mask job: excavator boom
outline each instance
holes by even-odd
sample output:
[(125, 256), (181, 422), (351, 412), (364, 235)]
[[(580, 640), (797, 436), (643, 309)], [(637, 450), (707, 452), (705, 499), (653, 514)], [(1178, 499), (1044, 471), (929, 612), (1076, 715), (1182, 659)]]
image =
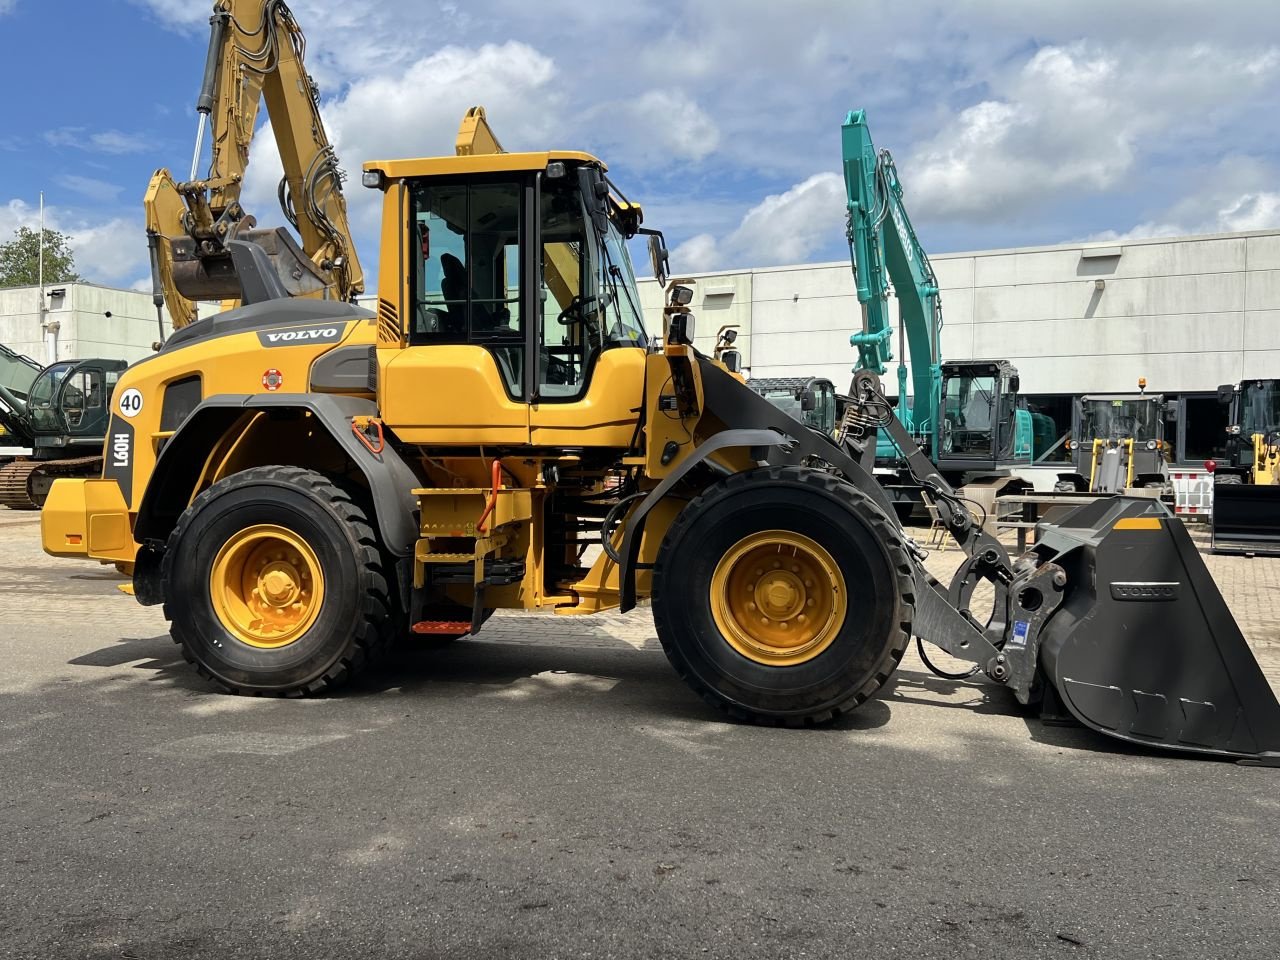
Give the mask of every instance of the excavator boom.
[[(351, 300), (364, 291), (364, 278), (352, 237), (342, 186), (344, 178), (318, 109), (319, 93), (304, 64), (305, 37), (284, 0), (217, 0), (211, 20), (210, 44), (197, 109), (200, 119), (190, 180), (179, 182), (166, 168), (155, 172), (143, 200), (152, 258), (154, 295), (157, 307), (168, 305), (175, 329), (187, 325), (196, 315), (194, 300), (240, 300), (283, 289), (285, 295)], [(300, 237), (300, 243), (284, 228), (260, 230), (239, 202), (261, 103), (265, 102), (284, 171), (278, 194), (284, 216)], [(197, 177), (206, 125), (210, 131), (210, 163), (204, 176)]]

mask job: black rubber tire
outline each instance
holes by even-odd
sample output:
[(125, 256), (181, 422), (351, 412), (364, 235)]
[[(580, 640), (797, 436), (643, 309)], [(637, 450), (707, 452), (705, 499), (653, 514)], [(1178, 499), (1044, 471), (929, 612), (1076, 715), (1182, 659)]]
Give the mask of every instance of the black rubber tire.
[[(889, 679), (909, 643), (914, 606), (914, 577), (899, 529), (865, 493), (824, 471), (798, 467), (770, 467), (730, 476), (691, 501), (668, 529), (654, 568), (653, 611), (659, 639), (676, 672), (706, 701), (735, 719), (764, 724), (798, 726), (828, 722), (863, 703)], [(823, 546), (844, 573), (849, 612), (834, 642), (818, 656), (799, 665), (780, 667), (758, 663), (740, 654), (724, 639), (711, 613), (710, 586), (719, 559), (746, 535), (771, 528), (801, 533)]]
[[(339, 687), (376, 659), (386, 648), (393, 618), (376, 529), (365, 511), (343, 488), (318, 472), (291, 466), (269, 466), (250, 469), (223, 479), (198, 496), (180, 518), (168, 541), (162, 568), (166, 618), (171, 621), (171, 633), (187, 660), (225, 692), (249, 695), (306, 696)], [(219, 549), (234, 533), (255, 522), (281, 525), (303, 538), (317, 555), (327, 586), (316, 622), (293, 643), (275, 650), (245, 644), (224, 628), (214, 612), (210, 592), (210, 572)]]

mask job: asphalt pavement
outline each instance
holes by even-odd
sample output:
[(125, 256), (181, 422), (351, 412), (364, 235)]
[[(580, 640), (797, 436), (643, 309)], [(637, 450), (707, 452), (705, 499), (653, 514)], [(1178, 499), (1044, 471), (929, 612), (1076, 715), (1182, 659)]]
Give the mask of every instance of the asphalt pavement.
[(16, 958), (433, 958), (1276, 957), (1280, 948), (1280, 770), (1135, 752), (1078, 728), (1048, 727), (1021, 714), (1004, 688), (934, 679), (912, 656), (879, 698), (834, 728), (793, 731), (724, 724), (677, 679), (654, 644), (646, 612), (598, 620), (495, 618), (495, 638), (433, 650), (407, 643), (389, 663), (343, 694), (304, 702), (217, 695), (184, 663), (159, 614), (120, 593), (112, 569), (54, 560), (40, 553), (34, 517), (0, 513), (0, 956)]

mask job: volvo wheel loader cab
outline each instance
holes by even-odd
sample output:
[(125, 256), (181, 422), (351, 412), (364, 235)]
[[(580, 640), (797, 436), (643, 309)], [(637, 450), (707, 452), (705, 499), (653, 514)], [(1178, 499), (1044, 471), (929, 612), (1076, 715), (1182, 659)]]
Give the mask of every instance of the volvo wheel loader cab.
[(1257, 379), (1218, 387), (1219, 400), (1229, 411), (1224, 458), (1215, 464), (1214, 504), (1211, 519), (1213, 552), (1256, 553), (1280, 553), (1280, 380)]
[[(185, 656), (224, 691), (291, 696), (331, 690), (369, 664), (397, 633), (449, 637), (479, 630), (492, 610), (521, 609), (574, 617), (651, 601), (658, 636), (672, 666), (700, 696), (731, 718), (796, 726), (826, 721), (872, 697), (894, 670), (912, 634), (972, 663), (1027, 704), (1042, 700), (1047, 684), (1081, 722), (1127, 740), (1175, 749), (1270, 760), (1280, 754), (1280, 709), (1194, 552), (1160, 504), (1132, 503), (1080, 519), (1048, 552), (1016, 562), (980, 526), (895, 417), (874, 373), (856, 374), (837, 442), (766, 401), (723, 365), (695, 351), (688, 292), (670, 288), (659, 352), (644, 329), (625, 239), (639, 229), (641, 211), (612, 188), (603, 163), (583, 153), (549, 152), (370, 162), (363, 182), (383, 192), (383, 236), (376, 312), (343, 303), (292, 299), (268, 300), (190, 325), (123, 375), (111, 413), (112, 457), (103, 480), (55, 482), (41, 522), (47, 552), (132, 563), (136, 597), (163, 605)], [(938, 499), (939, 515), (968, 556), (949, 589), (930, 576), (871, 471), (878, 432), (887, 431)], [(983, 623), (966, 609), (982, 581), (996, 591), (995, 613)], [(1180, 630), (1178, 662), (1152, 659), (1148, 641)], [(1131, 581), (1129, 555), (1145, 557), (1141, 583)]]
[(1163, 396), (1142, 394), (1085, 395), (1079, 400), (1077, 434), (1068, 442), (1073, 454), (1074, 472), (1059, 474), (1057, 489), (1119, 494), (1133, 488), (1164, 488), (1167, 483), (1167, 467), (1172, 459), (1172, 443), (1165, 438), (1165, 424), (1169, 413)]
[(13, 509), (37, 509), (43, 504), (55, 477), (96, 476), (102, 471), (109, 404), (126, 362), (118, 360), (90, 359), (58, 362), (42, 370), (31, 382), (24, 398), (0, 386), (0, 400), (9, 411), (3, 416), (14, 436), (32, 449), (31, 455), (12, 460), (0, 467), (0, 503)]

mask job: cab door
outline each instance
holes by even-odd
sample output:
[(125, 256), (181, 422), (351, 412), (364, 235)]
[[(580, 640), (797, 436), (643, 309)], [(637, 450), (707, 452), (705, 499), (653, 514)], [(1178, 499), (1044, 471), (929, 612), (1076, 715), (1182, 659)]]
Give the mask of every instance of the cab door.
[(383, 418), (405, 442), (428, 444), (528, 444), (529, 412), (525, 371), (528, 296), (521, 262), (522, 240), (533, 204), (532, 183), (524, 173), (454, 178), (424, 178), (408, 183), (408, 251), (405, 259), (407, 347), (379, 350), (379, 400)]

